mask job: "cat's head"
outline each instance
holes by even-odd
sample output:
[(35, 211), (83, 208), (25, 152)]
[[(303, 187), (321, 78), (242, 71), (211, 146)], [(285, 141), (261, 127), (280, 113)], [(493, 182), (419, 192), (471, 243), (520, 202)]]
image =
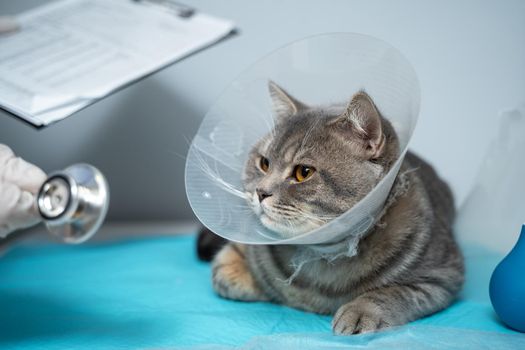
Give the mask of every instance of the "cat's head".
[(273, 82), (269, 82), (275, 122), (275, 129), (258, 141), (251, 151), (244, 170), (243, 179), (244, 187), (254, 211), (266, 227), (288, 238), (315, 229), (348, 210), (373, 189), (390, 168), (399, 155), (399, 145), (397, 137), (390, 123), (382, 117), (371, 98), (363, 91), (356, 93), (347, 105), (334, 105), (323, 107), (311, 107), (297, 100)]

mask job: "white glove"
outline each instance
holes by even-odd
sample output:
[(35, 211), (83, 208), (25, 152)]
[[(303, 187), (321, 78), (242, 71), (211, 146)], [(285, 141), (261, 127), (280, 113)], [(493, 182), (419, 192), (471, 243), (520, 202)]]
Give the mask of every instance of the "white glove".
[(15, 230), (28, 227), (38, 223), (41, 219), (36, 209), (35, 197), (40, 187), (46, 178), (46, 174), (42, 170), (18, 157), (16, 157), (10, 148), (4, 145), (0, 144), (0, 239)]
[(12, 17), (0, 16), (0, 35), (6, 33), (4, 34), (10, 33), (16, 31), (20, 28), (19, 25), (16, 20)]

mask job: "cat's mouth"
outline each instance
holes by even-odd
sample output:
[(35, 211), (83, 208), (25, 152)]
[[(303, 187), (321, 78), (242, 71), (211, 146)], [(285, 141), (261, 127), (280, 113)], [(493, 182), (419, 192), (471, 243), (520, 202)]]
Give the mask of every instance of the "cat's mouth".
[(297, 220), (284, 219), (274, 215), (265, 212), (261, 214), (260, 213), (259, 218), (262, 224), (267, 228), (285, 238), (293, 237), (303, 233), (309, 231), (308, 229), (304, 230), (303, 226), (305, 226), (306, 222), (305, 220)]
[(252, 208), (262, 224), (267, 228), (285, 238), (293, 237), (310, 231), (320, 226), (318, 223), (313, 222), (304, 216), (296, 215), (291, 215), (276, 208), (267, 202), (260, 203), (255, 195), (251, 202)]

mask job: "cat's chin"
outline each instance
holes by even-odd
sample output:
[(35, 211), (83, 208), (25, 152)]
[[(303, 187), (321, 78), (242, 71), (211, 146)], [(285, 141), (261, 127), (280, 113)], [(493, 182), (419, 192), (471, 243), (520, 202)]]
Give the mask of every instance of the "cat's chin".
[(276, 233), (283, 238), (291, 238), (313, 230), (317, 228), (305, 221), (299, 222), (294, 222), (293, 225), (281, 223), (265, 214), (261, 214), (259, 218), (263, 226)]

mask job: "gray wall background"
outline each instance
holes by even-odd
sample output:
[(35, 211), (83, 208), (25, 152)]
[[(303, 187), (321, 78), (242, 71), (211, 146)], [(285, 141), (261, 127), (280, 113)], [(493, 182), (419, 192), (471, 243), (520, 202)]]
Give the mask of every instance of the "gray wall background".
[[(430, 160), (451, 184), (459, 203), (467, 195), (489, 142), (497, 133), (499, 110), (525, 102), (525, 1), (378, 1), (231, 1), (185, 1), (199, 10), (234, 20), (241, 31), (239, 35), (179, 62), (143, 80), (48, 128), (36, 130), (0, 110), (0, 142), (8, 144), (21, 156), (39, 165), (47, 172), (78, 162), (92, 163), (106, 174), (110, 183), (112, 196), (109, 218), (115, 220), (187, 220), (193, 218), (184, 190), (184, 158), (188, 145), (206, 111), (223, 88), (245, 68), (261, 56), (295, 39), (322, 32), (347, 31), (369, 34), (385, 40), (400, 49), (413, 64), (420, 78), (422, 89), (422, 106), (419, 124), (412, 142), (412, 148)], [(0, 4), (0, 15), (14, 14), (45, 2), (30, 0), (11, 1), (3, 0)]]

